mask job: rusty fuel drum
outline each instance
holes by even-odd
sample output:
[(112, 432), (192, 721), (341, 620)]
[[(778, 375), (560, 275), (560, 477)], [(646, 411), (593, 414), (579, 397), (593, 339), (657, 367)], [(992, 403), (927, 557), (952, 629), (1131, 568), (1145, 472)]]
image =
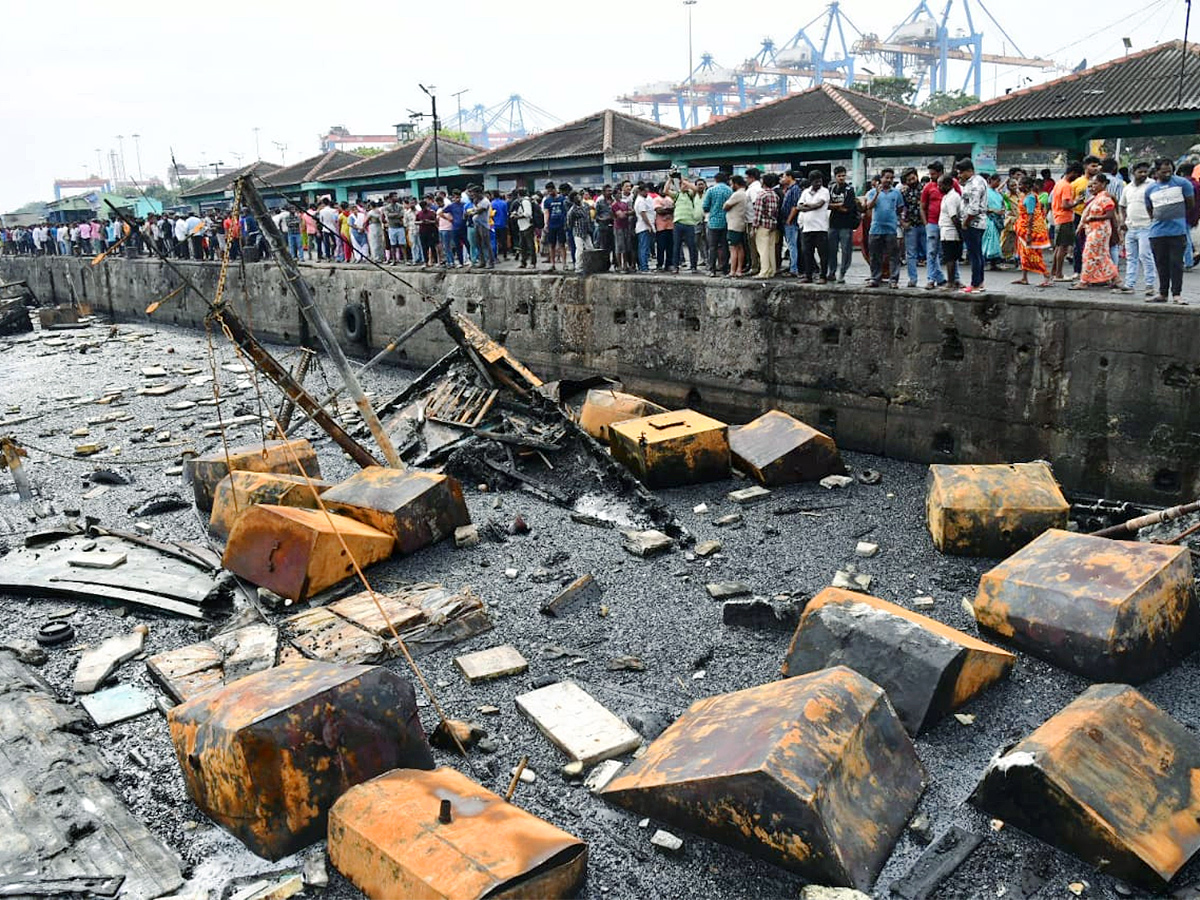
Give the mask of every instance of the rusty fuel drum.
[(324, 837), (329, 807), (349, 788), (393, 768), (430, 769), (435, 765), (418, 717), (414, 689), (408, 680), (380, 667), (334, 665), (303, 660), (255, 673), (224, 687), (208, 691), (172, 709), (168, 717), (171, 736), (190, 796), (200, 809), (261, 857), (279, 859)]
[(1108, 873), (1154, 893), (1165, 890), (1169, 881), (1200, 849), (1200, 739), (1128, 685), (1102, 684), (1093, 686), (1027, 737), (994, 757), (970, 800), (978, 808), (1092, 864)]
[(434, 771), (396, 770), (350, 789), (330, 810), (328, 848), (331, 863), (371, 899), (416, 898), (423, 900), (511, 900), (529, 898), (556, 900), (575, 896), (583, 887), (587, 864), (587, 845), (573, 836), (515, 806), (455, 770), (440, 767)]
[(452, 477), (432, 472), (369, 467), (336, 486), (323, 495), (323, 501), (328, 508), (393, 536), (398, 553), (408, 555), (452, 535), (456, 528), (470, 523), (460, 483)]
[(295, 439), (288, 441), (267, 441), (229, 449), (227, 454), (223, 449), (207, 455), (189, 459), (186, 464), (190, 473), (197, 508), (206, 513), (211, 511), (217, 485), (233, 470), (296, 475), (303, 475), (297, 462), (303, 466), (303, 473), (314, 479), (321, 478), (319, 463), (314, 450), (306, 439)]
[(1015, 663), (1015, 655), (936, 621), (869, 595), (828, 587), (817, 594), (806, 606), (782, 666), (782, 675), (789, 677), (839, 665), (849, 667), (882, 687), (910, 735), (921, 733), (1008, 674)]
[(922, 793), (924, 772), (911, 741), (881, 688), (844, 666), (698, 701), (600, 793), (609, 801), (739, 849), (790, 870), (815, 883), (869, 890)]
[(1200, 644), (1200, 623), (1196, 614), (1191, 559), (1187, 548), (1139, 542), (1123, 542), (1051, 529), (982, 577), (973, 609), (980, 627), (1056, 665), (1095, 681), (1139, 683), (1164, 671)]
[(927, 524), (935, 546), (944, 554), (1003, 558), (1018, 550), (1050, 528), (1067, 528), (1069, 506), (1046, 462), (1000, 465), (931, 465), (927, 478)]
[(318, 508), (314, 493), (321, 494), (334, 485), (315, 477), (310, 482), (301, 476), (275, 473), (239, 471), (232, 472), (219, 482), (214, 492), (209, 527), (210, 533), (222, 539), (227, 538), (238, 516), (250, 506), (262, 504), (312, 509)]
[(725, 479), (729, 476), (730, 455), (727, 425), (689, 409), (685, 409), (616, 423), (609, 426), (610, 444), (613, 457), (624, 465), (649, 487), (660, 488)]
[(609, 443), (609, 426), (617, 422), (668, 412), (664, 407), (638, 396), (611, 389), (595, 388), (589, 390), (579, 416), (580, 427), (592, 437), (605, 444)]
[(830, 437), (782, 411), (771, 410), (743, 426), (729, 428), (729, 442), (734, 466), (768, 487), (800, 482), (819, 480), (827, 475), (845, 473), (845, 468), (836, 445)]
[(314, 510), (260, 504), (249, 508), (238, 517), (228, 539), (222, 562), (226, 569), (283, 597), (299, 602), (355, 574), (353, 564), (342, 545), (342, 540), (361, 569), (392, 556), (394, 537), (345, 516)]

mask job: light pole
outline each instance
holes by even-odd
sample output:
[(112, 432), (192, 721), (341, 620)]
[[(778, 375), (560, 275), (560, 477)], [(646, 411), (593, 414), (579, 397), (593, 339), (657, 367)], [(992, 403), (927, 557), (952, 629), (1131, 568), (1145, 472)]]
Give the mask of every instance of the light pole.
[(451, 95), (456, 99), (457, 105), (457, 129), (461, 131), (465, 131), (462, 118), (461, 96), (470, 89), (464, 89)]
[(139, 181), (143, 181), (143, 176), (142, 167), (140, 159), (140, 135), (135, 132), (132, 136), (135, 142), (135, 149), (138, 171)]
[(276, 141), (272, 141), (273, 145), (280, 151), (281, 155), (281, 163), (286, 163), (285, 156), (287, 144)]
[(127, 180), (123, 144), (123, 135), (117, 135), (116, 138), (119, 144), (119, 149), (120, 171), (119, 180), (123, 181)]
[(419, 88), (430, 98), (432, 106), (433, 132), (433, 142), (435, 169), (435, 188), (440, 185), (440, 167), (438, 138), (439, 124), (435, 91), (437, 86), (431, 85), (427, 87), (419, 83)]
[(97, 177), (102, 179), (104, 175), (103, 168), (102, 153), (101, 148), (95, 148), (95, 152), (97, 157)]
[(255, 139), (256, 155), (256, 161), (261, 160), (261, 154), (259, 138), (260, 127), (256, 126), (253, 129)]
[(696, 4), (698, 0), (683, 0), (683, 4), (687, 8), (688, 22), (688, 72), (687, 83), (690, 90), (693, 80), (693, 42), (692, 19), (692, 9)]

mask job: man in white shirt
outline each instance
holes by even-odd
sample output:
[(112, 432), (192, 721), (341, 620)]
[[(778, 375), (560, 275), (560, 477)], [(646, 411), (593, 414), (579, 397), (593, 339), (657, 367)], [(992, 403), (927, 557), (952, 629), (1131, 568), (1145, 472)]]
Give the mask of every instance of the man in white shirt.
[(323, 258), (328, 261), (333, 261), (336, 242), (335, 239), (338, 234), (338, 210), (326, 197), (321, 202), (317, 217), (321, 226), (320, 238), (323, 250)]
[[(761, 171), (756, 167), (750, 167), (746, 169), (745, 178), (747, 184), (746, 191), (750, 211), (755, 208), (755, 204), (764, 187), (761, 180)], [(760, 262), (754, 234), (755, 230), (749, 216), (745, 227), (746, 241), (749, 250), (750, 270), (748, 274), (753, 275), (757, 274), (760, 268)]]
[(1145, 193), (1152, 183), (1149, 178), (1149, 162), (1139, 162), (1132, 168), (1133, 182), (1122, 189), (1118, 205), (1123, 222), (1127, 265), (1125, 284), (1129, 290), (1135, 289), (1140, 268), (1144, 272), (1145, 292), (1147, 297), (1156, 297), (1156, 269), (1149, 234), (1151, 219), (1145, 203)]
[(830, 209), (830, 194), (824, 183), (823, 174), (818, 170), (812, 170), (809, 174), (809, 185), (801, 194), (797, 208), (800, 212), (801, 222), (801, 240), (803, 264), (803, 282), (825, 284), (829, 275), (827, 258)]
[(174, 225), (174, 236), (176, 243), (176, 257), (186, 260), (189, 256), (187, 219), (182, 216), (178, 216), (175, 220)]
[(655, 208), (652, 200), (648, 195), (648, 189), (646, 183), (639, 183), (637, 190), (637, 198), (634, 202), (635, 226), (635, 232), (638, 244), (638, 269), (642, 272), (650, 271), (648, 265), (655, 238)]

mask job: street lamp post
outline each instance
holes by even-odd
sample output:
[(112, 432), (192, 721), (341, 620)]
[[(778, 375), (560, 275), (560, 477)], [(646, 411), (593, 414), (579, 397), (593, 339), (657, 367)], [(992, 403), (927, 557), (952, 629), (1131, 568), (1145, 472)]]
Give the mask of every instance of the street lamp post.
[(256, 161), (261, 160), (261, 154), (259, 138), (260, 127), (256, 126), (253, 129), (255, 139), (256, 155), (255, 153)]
[(419, 88), (430, 98), (432, 106), (433, 134), (433, 142), (435, 169), (435, 188), (440, 185), (440, 167), (438, 137), (439, 125), (435, 92), (436, 86), (432, 85), (427, 87), (419, 83)]
[(687, 82), (690, 88), (694, 80), (693, 75), (693, 42), (692, 19), (692, 9), (696, 4), (698, 0), (683, 0), (683, 4), (687, 8), (688, 22), (688, 75)]
[(123, 181), (127, 179), (127, 175), (126, 171), (123, 144), (123, 135), (117, 135), (116, 138), (118, 140), (119, 148), (120, 173), (119, 180)]
[(140, 158), (140, 134), (134, 133), (132, 136), (135, 143), (135, 149), (138, 171), (139, 181), (144, 180), (143, 175), (142, 166)]

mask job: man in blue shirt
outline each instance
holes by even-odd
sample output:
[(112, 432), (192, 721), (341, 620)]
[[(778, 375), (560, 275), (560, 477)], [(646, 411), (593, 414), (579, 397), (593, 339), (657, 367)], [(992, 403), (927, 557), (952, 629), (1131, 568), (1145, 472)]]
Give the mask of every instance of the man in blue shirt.
[(556, 185), (549, 181), (546, 185), (546, 194), (543, 204), (545, 215), (545, 227), (543, 232), (542, 243), (550, 249), (550, 271), (556, 271), (556, 263), (560, 249), (564, 270), (566, 266), (566, 222), (567, 198), (558, 192)]
[(1147, 302), (1166, 302), (1169, 285), (1173, 301), (1182, 305), (1186, 302), (1181, 299), (1184, 261), (1188, 230), (1187, 221), (1195, 206), (1195, 189), (1190, 180), (1176, 175), (1172, 161), (1168, 158), (1155, 159), (1155, 183), (1147, 188), (1144, 196), (1146, 208), (1151, 218), (1149, 236), (1158, 276), (1159, 295)]
[(784, 240), (789, 252), (789, 268), (787, 274), (794, 277), (799, 275), (799, 226), (797, 206), (800, 200), (801, 188), (798, 182), (800, 173), (794, 170), (789, 170), (780, 177), (784, 192), (780, 210), (780, 216), (784, 224)]
[(509, 240), (509, 227), (508, 204), (501, 191), (488, 192), (491, 199), (493, 238), (493, 255), (502, 254), (504, 259), (508, 261)]
[(900, 264), (898, 235), (900, 211), (904, 209), (904, 201), (901, 193), (894, 185), (894, 169), (886, 168), (881, 171), (879, 188), (868, 192), (864, 209), (874, 211), (868, 237), (868, 244), (871, 272), (868, 287), (877, 287), (881, 286), (883, 258), (886, 254), (889, 261), (890, 287), (898, 287)]
[(705, 192), (702, 204), (702, 210), (707, 216), (707, 259), (710, 270), (710, 278), (726, 272), (728, 266), (729, 251), (726, 214), (723, 205), (732, 195), (732, 189), (728, 186), (729, 174), (723, 171), (716, 174), (714, 184)]

